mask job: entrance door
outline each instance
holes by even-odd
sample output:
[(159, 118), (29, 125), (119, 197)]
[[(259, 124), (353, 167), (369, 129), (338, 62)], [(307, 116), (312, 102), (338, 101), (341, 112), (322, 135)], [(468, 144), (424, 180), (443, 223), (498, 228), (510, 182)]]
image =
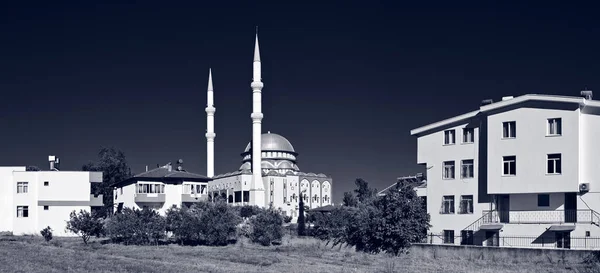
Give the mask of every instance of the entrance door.
[(577, 193), (565, 193), (564, 211), (565, 223), (576, 223), (577, 221)]
[(486, 231), (485, 234), (485, 245), (488, 246), (499, 246), (499, 232), (497, 231)]
[(570, 232), (555, 232), (556, 242), (557, 249), (558, 248), (570, 249)]
[(498, 198), (498, 209), (500, 221), (502, 223), (509, 223), (510, 202), (510, 200), (509, 195), (499, 195)]

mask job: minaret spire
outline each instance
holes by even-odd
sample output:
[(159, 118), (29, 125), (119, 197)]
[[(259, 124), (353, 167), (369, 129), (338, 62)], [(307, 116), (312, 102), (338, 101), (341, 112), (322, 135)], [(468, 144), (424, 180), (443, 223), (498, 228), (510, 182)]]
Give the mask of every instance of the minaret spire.
[(266, 196), (265, 197), (264, 183), (262, 177), (262, 170), (261, 163), (262, 159), (261, 154), (261, 146), (262, 124), (261, 124), (263, 116), (262, 111), (261, 93), (264, 85), (261, 80), (261, 65), (258, 38), (258, 34), (256, 34), (253, 67), (253, 80), (251, 84), (251, 87), (253, 91), (253, 111), (251, 115), (252, 123), (252, 142), (251, 146), (252, 172), (252, 181), (250, 187), (250, 199), (251, 205), (262, 207), (266, 206), (265, 202)]
[(207, 127), (206, 131), (207, 147), (207, 177), (210, 178), (214, 176), (214, 140), (216, 136), (214, 132), (214, 116), (216, 109), (213, 104), (214, 104), (213, 88), (212, 77), (212, 71), (209, 67), (209, 75), (207, 91), (207, 106), (205, 110), (207, 114)]

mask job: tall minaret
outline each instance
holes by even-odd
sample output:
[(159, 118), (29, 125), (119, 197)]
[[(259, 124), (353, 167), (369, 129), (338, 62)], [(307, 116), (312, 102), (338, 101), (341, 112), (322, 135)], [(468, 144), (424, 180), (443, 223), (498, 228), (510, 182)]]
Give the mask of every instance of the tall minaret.
[(253, 125), (252, 128), (252, 143), (251, 147), (252, 153), (252, 181), (250, 189), (250, 200), (251, 204), (261, 207), (265, 207), (265, 193), (263, 184), (261, 163), (262, 159), (261, 154), (261, 122), (263, 118), (261, 100), (261, 91), (264, 85), (261, 80), (261, 65), (258, 38), (258, 33), (256, 33), (253, 67), (253, 80), (251, 84), (251, 87), (253, 91), (253, 110), (251, 117)]
[(207, 147), (207, 177), (212, 178), (214, 175), (214, 140), (216, 136), (214, 132), (214, 115), (217, 109), (213, 106), (214, 102), (213, 92), (212, 75), (211, 69), (209, 69), (209, 75), (207, 93), (207, 106), (205, 110), (207, 114), (207, 127), (206, 131)]

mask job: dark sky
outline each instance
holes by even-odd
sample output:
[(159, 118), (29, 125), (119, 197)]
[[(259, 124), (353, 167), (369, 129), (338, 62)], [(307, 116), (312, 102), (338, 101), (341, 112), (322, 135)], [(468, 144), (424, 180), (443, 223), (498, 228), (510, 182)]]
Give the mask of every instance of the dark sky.
[(62, 169), (78, 170), (82, 164), (95, 159), (100, 146), (113, 146), (124, 151), (134, 173), (142, 172), (145, 165), (154, 166), (183, 158), (186, 170), (206, 174), (205, 106), (208, 68), (212, 66), (215, 91), (216, 121), (216, 174), (237, 170), (241, 163), (240, 154), (251, 139), (251, 87), (254, 30), (258, 24), (263, 71), (263, 132), (271, 131), (289, 138), (299, 155), (301, 171), (330, 174), (334, 180), (334, 201), (338, 202), (345, 191), (354, 188), (354, 179), (361, 177), (380, 189), (394, 182), (396, 177), (423, 171), (416, 163), (416, 139), (409, 134), (410, 129), (476, 109), (482, 99), (530, 93), (577, 95), (583, 87), (600, 88), (600, 27), (597, 7), (585, 4), (509, 3), (446, 1), (409, 1), (423, 3), (327, 1), (239, 1), (138, 1), (106, 1), (42, 2), (20, 1), (22, 5), (0, 3), (0, 165), (34, 165), (47, 168), (47, 155), (54, 154), (62, 159)]

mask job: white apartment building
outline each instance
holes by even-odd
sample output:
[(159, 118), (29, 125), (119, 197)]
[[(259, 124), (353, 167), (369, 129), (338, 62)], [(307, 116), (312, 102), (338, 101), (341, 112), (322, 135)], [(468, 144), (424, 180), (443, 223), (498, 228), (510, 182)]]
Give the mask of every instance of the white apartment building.
[(91, 194), (91, 183), (102, 183), (102, 172), (66, 171), (60, 171), (53, 166), (55, 158), (51, 156), (51, 170), (45, 171), (26, 171), (26, 167), (0, 167), (0, 232), (11, 232), (16, 235), (34, 234), (39, 235), (41, 230), (50, 225), (54, 236), (74, 236), (75, 234), (65, 231), (66, 223), (70, 218), (70, 212), (79, 210), (91, 211), (92, 207), (103, 207), (102, 195), (95, 196)]
[(417, 137), (417, 162), (427, 168), (427, 207), (431, 217), (431, 233), (437, 235), (428, 237), (429, 243), (467, 244), (495, 246), (581, 248), (600, 247), (594, 240), (600, 241), (600, 180), (600, 142), (597, 138), (600, 133), (600, 102), (592, 100), (591, 91), (582, 91), (582, 97), (570, 97), (532, 94), (515, 97), (506, 97), (495, 103), (486, 99), (477, 110), (412, 130), (410, 134)]
[[(185, 171), (180, 165), (175, 170), (170, 163), (145, 172), (123, 181), (117, 183), (113, 185), (113, 189), (114, 203), (116, 207), (116, 211), (119, 212), (125, 207), (136, 209), (150, 208), (155, 210), (165, 216), (168, 209), (173, 207), (190, 206), (194, 203), (208, 200), (208, 183), (211, 179), (205, 176)], [(182, 164), (182, 160), (179, 160), (178, 164)]]

